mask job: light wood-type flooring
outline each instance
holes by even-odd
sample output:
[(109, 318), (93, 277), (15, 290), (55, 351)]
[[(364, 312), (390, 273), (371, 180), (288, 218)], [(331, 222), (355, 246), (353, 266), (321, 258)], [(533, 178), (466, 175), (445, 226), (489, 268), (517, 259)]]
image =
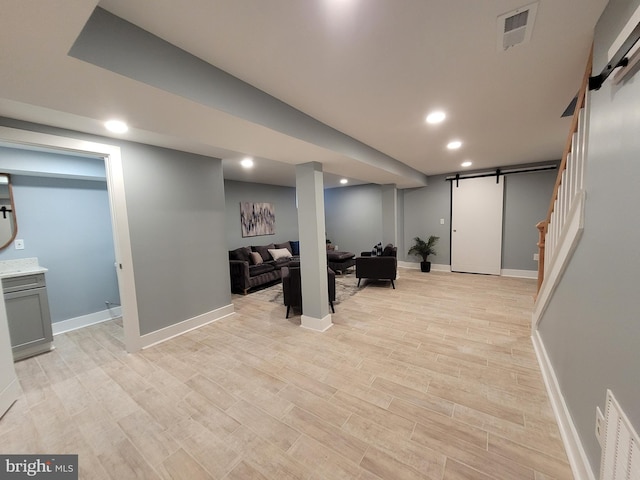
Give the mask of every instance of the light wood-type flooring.
[(531, 280), (401, 269), (394, 291), (388, 283), (371, 283), (335, 308), (334, 326), (323, 334), (299, 328), (300, 315), (285, 319), (285, 306), (248, 297), (232, 296), (237, 314), (135, 354), (125, 354), (121, 322), (112, 321), (55, 337), (56, 350), (15, 364), (23, 394), (0, 422), (0, 453), (79, 453), (80, 479), (121, 479), (153, 478), (246, 480), (251, 479), (348, 479), (545, 480), (573, 479), (531, 344), (530, 327), (535, 282)]

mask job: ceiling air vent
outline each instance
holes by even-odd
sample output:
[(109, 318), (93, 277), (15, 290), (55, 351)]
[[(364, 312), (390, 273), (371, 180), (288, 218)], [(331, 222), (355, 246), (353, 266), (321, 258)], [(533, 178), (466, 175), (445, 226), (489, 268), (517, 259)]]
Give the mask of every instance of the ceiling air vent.
[(538, 4), (533, 3), (502, 15), (498, 17), (497, 22), (498, 35), (497, 42), (497, 47), (498, 51), (504, 51), (516, 45), (528, 42), (531, 37), (533, 27)]

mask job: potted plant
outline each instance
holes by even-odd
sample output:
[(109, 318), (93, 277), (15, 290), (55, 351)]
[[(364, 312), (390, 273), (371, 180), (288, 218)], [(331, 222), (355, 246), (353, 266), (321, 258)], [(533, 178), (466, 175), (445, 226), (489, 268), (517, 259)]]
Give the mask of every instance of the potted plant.
[(428, 261), (428, 256), (437, 254), (433, 246), (439, 241), (439, 237), (431, 235), (426, 242), (419, 237), (414, 237), (415, 244), (409, 249), (408, 254), (413, 255), (419, 256), (424, 260), (420, 263), (422, 272), (429, 272), (431, 267), (431, 262)]

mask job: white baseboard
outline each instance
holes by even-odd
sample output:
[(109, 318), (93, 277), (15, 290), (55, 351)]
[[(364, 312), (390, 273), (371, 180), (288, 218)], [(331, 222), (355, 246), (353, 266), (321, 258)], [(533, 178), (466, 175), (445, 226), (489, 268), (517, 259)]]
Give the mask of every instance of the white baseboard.
[[(506, 277), (529, 278), (537, 278), (538, 273), (537, 270), (525, 270), (505, 269), (501, 269), (501, 275)], [(432, 263), (431, 268), (432, 271), (447, 272), (451, 272), (451, 266), (447, 264), (436, 264)], [(420, 269), (420, 262), (413, 262), (399, 261), (398, 264), (399, 267), (411, 269)]]
[(546, 388), (556, 419), (571, 468), (574, 476), (576, 480), (597, 480), (592, 470), (586, 454), (563, 396), (554, 370), (546, 351), (538, 330), (534, 330), (532, 337), (533, 345), (542, 374)]
[(234, 307), (232, 303), (228, 305), (170, 326), (161, 329), (141, 336), (139, 344), (141, 348), (147, 348), (208, 324), (234, 314)]
[(109, 309), (61, 321), (52, 323), (52, 330), (54, 336), (81, 328), (99, 323), (121, 317), (122, 315), (122, 308), (119, 306)]
[(318, 318), (307, 316), (303, 314), (301, 317), (301, 327), (307, 329), (319, 332), (323, 332), (329, 329), (333, 325), (332, 320), (330, 314), (322, 318)]
[(528, 270), (506, 269), (501, 269), (501, 276), (510, 277), (520, 278), (537, 279), (538, 275), (537, 270)]
[[(414, 262), (398, 261), (398, 267), (406, 268), (411, 269), (420, 269), (420, 262)], [(431, 268), (432, 271), (438, 271), (451, 272), (451, 268), (450, 265), (436, 264), (432, 263)]]

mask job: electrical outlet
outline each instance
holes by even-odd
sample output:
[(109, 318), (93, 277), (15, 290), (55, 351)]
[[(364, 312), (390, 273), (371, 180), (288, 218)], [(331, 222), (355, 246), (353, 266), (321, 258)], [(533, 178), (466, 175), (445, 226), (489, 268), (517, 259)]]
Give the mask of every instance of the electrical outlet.
[(604, 427), (605, 420), (601, 410), (597, 405), (596, 410), (596, 421), (595, 432), (598, 443), (602, 446), (604, 430), (605, 426)]
[(536, 253), (534, 254), (533, 255), (533, 260), (535, 261), (539, 261), (539, 255), (540, 254)]
[(440, 224), (443, 225), (445, 224), (445, 219), (443, 218), (440, 219)]
[(15, 248), (16, 250), (20, 250), (25, 248), (24, 241), (23, 239), (16, 239), (15, 242)]

